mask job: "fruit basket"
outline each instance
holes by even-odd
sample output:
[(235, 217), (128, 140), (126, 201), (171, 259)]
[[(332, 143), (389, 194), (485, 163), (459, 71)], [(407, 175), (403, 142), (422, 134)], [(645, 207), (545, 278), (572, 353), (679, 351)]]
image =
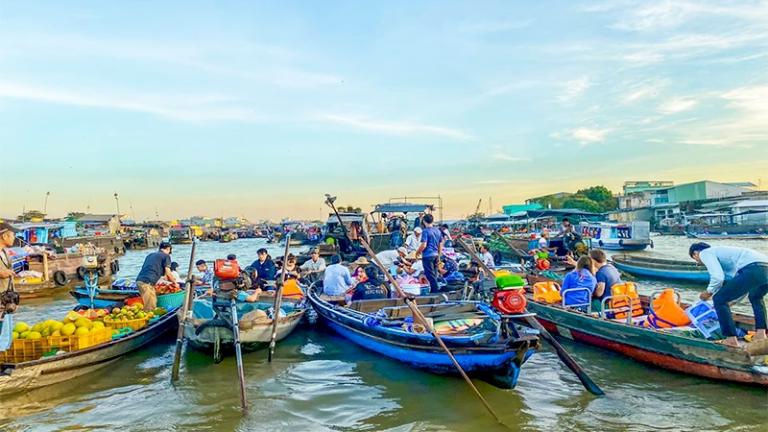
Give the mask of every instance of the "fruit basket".
[(104, 318), (104, 323), (107, 328), (114, 329), (119, 329), (123, 328), (128, 327), (135, 331), (139, 330), (146, 326), (148, 318), (120, 319), (113, 319), (108, 316)]
[(157, 306), (167, 309), (173, 309), (182, 306), (185, 298), (186, 291), (181, 291), (157, 296)]
[(67, 351), (74, 351), (91, 347), (111, 340), (112, 336), (112, 329), (103, 326), (103, 328), (91, 329), (87, 334), (66, 336), (51, 336), (47, 338), (44, 343), (44, 351), (49, 351), (55, 349)]
[(0, 363), (18, 363), (40, 359), (45, 352), (43, 339), (15, 339), (9, 349), (0, 353)]

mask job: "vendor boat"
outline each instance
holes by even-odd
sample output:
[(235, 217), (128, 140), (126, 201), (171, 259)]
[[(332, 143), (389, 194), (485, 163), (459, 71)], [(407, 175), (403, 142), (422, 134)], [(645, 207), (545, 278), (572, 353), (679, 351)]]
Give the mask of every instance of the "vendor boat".
[[(515, 388), (522, 366), (540, 346), (537, 331), (515, 325), (497, 315), (487, 306), (477, 302), (451, 301), (442, 296), (418, 296), (415, 300), (427, 319), (431, 319), (442, 340), (468, 375), (488, 382), (502, 388)], [(450, 358), (437, 343), (433, 335), (419, 330), (418, 324), (414, 324), (410, 309), (399, 299), (363, 300), (353, 301), (348, 308), (322, 295), (314, 288), (309, 291), (308, 298), (315, 310), (328, 327), (343, 337), (365, 348), (414, 367), (440, 374), (456, 374), (456, 369)]]
[(70, 380), (110, 365), (126, 354), (139, 349), (154, 341), (167, 332), (177, 327), (178, 319), (175, 310), (171, 310), (154, 322), (139, 330), (117, 339), (83, 349), (40, 358), (35, 360), (12, 363), (0, 363), (0, 397), (54, 384)]
[(706, 284), (709, 280), (709, 275), (705, 267), (699, 265), (693, 261), (685, 261), (651, 258), (634, 255), (616, 255), (611, 258), (615, 267), (633, 275), (661, 279), (701, 283)]
[[(184, 325), (184, 335), (191, 347), (218, 355), (220, 348), (229, 349), (233, 348), (235, 341), (231, 322), (227, 320), (226, 310), (231, 306), (229, 301), (215, 302), (211, 296), (205, 295), (197, 298), (193, 301), (191, 319), (187, 319)], [(251, 351), (266, 347), (270, 343), (273, 321), (269, 314), (274, 304), (274, 296), (262, 295), (258, 301), (252, 303), (241, 301), (236, 302), (238, 322), (240, 328), (239, 337), (243, 349)], [(282, 301), (280, 317), (278, 319), (276, 340), (280, 341), (290, 335), (300, 323), (305, 311), (304, 305), (301, 301), (284, 297)]]
[[(663, 329), (642, 324), (648, 319), (648, 314), (659, 313), (653, 311), (650, 306), (655, 297), (638, 295), (636, 304), (630, 301), (621, 318), (612, 319), (609, 310), (599, 313), (592, 313), (590, 309), (582, 310), (561, 305), (560, 297), (545, 299), (544, 290), (534, 284), (533, 294), (528, 294), (528, 310), (535, 313), (538, 321), (552, 334), (619, 353), (635, 360), (668, 370), (719, 380), (763, 386), (768, 386), (768, 358), (764, 355), (752, 356), (746, 349), (729, 347), (704, 338), (695, 327), (662, 325)], [(745, 315), (734, 314), (735, 323), (744, 332), (754, 329), (754, 318)], [(689, 307), (678, 299), (676, 303), (681, 309)]]

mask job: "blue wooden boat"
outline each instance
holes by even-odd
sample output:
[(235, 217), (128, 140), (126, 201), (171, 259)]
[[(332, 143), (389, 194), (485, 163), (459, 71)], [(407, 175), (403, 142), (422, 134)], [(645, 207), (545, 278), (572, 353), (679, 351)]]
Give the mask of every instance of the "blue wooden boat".
[[(539, 347), (538, 332), (502, 319), (487, 306), (476, 302), (450, 301), (442, 296), (424, 296), (417, 298), (417, 304), (426, 317), (433, 320), (436, 329), (447, 346), (468, 375), (488, 382), (502, 388), (514, 388), (518, 380), (521, 367)], [(413, 320), (410, 309), (399, 299), (367, 300), (354, 301), (347, 307), (328, 300), (313, 288), (307, 296), (321, 319), (331, 330), (365, 348), (414, 367), (440, 374), (456, 375), (455, 366), (430, 333), (421, 333), (414, 329)]]
[(708, 283), (709, 279), (709, 275), (705, 267), (699, 265), (693, 261), (682, 261), (643, 257), (635, 255), (614, 255), (612, 260), (616, 268), (634, 275), (652, 278), (700, 283)]
[(78, 287), (70, 291), (70, 295), (74, 297), (80, 305), (91, 308), (111, 308), (123, 306), (126, 299), (133, 297), (139, 296), (138, 290), (125, 290), (103, 289), (99, 288), (96, 292), (93, 298), (93, 304), (92, 306), (89, 291), (86, 287)]

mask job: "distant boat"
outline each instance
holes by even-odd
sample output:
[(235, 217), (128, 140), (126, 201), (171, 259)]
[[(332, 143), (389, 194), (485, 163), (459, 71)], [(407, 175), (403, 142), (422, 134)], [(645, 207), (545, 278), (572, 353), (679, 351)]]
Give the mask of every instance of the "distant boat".
[(709, 280), (709, 275), (706, 269), (693, 261), (683, 261), (643, 257), (634, 255), (616, 255), (611, 258), (616, 268), (634, 275), (660, 279), (682, 281), (707, 283)]
[(768, 240), (768, 234), (747, 233), (735, 234), (730, 234), (723, 232), (725, 233), (687, 233), (688, 237), (693, 238), (705, 240), (710, 239), (727, 239), (750, 240)]
[(585, 238), (590, 238), (592, 247), (609, 250), (641, 251), (654, 244), (650, 238), (650, 225), (648, 221), (634, 221), (628, 224), (622, 223), (600, 222), (580, 225), (579, 229)]

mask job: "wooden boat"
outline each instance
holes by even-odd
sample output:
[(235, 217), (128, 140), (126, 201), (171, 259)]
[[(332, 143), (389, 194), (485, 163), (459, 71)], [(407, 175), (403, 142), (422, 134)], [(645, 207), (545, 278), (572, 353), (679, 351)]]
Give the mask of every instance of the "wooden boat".
[(170, 311), (154, 323), (125, 337), (88, 348), (63, 354), (20, 363), (0, 363), (0, 396), (4, 396), (73, 379), (109, 365), (128, 353), (136, 350), (152, 342), (167, 332), (177, 327), (178, 319), (175, 311)]
[(612, 260), (616, 268), (634, 275), (662, 279), (693, 282), (707, 283), (709, 280), (709, 275), (704, 266), (699, 265), (693, 261), (685, 261), (650, 258), (634, 255), (614, 255)]
[[(217, 343), (226, 348), (234, 348), (234, 336), (231, 327), (223, 322), (213, 322), (214, 315), (210, 296), (200, 296), (193, 301), (192, 318), (185, 323), (184, 334), (189, 343), (193, 348), (204, 351), (214, 351)], [(263, 311), (274, 306), (274, 296), (262, 296), (259, 301), (254, 303), (238, 302), (237, 307), (240, 326), (240, 339), (243, 349), (250, 350), (256, 350), (267, 346), (271, 339), (273, 320), (267, 317), (254, 320), (249, 319), (249, 313), (258, 309)], [(295, 330), (304, 315), (305, 309), (303, 305), (295, 300), (284, 298), (281, 309), (288, 310), (287, 315), (278, 319), (276, 340), (279, 341), (285, 338)]]
[(105, 289), (99, 288), (93, 299), (93, 305), (91, 305), (91, 297), (86, 287), (78, 287), (69, 291), (70, 295), (76, 299), (79, 304), (87, 307), (100, 308), (107, 308), (122, 307), (128, 298), (136, 297), (140, 295), (138, 290), (123, 290)]
[[(417, 303), (426, 316), (433, 320), (444, 342), (469, 376), (482, 379), (502, 388), (515, 388), (522, 365), (540, 347), (537, 332), (492, 317), (483, 311), (487, 306), (474, 302), (448, 301), (442, 296), (417, 296)], [(408, 320), (412, 320), (411, 312), (401, 299), (363, 300), (352, 302), (350, 307), (341, 306), (321, 297), (315, 289), (310, 289), (308, 296), (309, 300), (321, 319), (336, 333), (365, 348), (414, 367), (441, 374), (456, 374), (455, 366), (429, 333), (420, 333), (407, 330)]]
[[(603, 318), (563, 307), (559, 304), (547, 304), (534, 301), (532, 295), (528, 293), (528, 310), (535, 313), (537, 318), (547, 330), (554, 334), (570, 339), (616, 352), (638, 361), (673, 371), (719, 380), (768, 386), (768, 365), (766, 356), (751, 357), (744, 348), (733, 348), (671, 329), (662, 330), (645, 328), (641, 325), (628, 324), (625, 319), (617, 320)], [(733, 314), (737, 325), (745, 330), (754, 329), (754, 319), (745, 315)], [(640, 295), (644, 310), (648, 311), (649, 297)]]
[(768, 234), (746, 233), (733, 234), (723, 233), (687, 233), (687, 237), (705, 240), (718, 239), (727, 239), (750, 240), (768, 240)]

